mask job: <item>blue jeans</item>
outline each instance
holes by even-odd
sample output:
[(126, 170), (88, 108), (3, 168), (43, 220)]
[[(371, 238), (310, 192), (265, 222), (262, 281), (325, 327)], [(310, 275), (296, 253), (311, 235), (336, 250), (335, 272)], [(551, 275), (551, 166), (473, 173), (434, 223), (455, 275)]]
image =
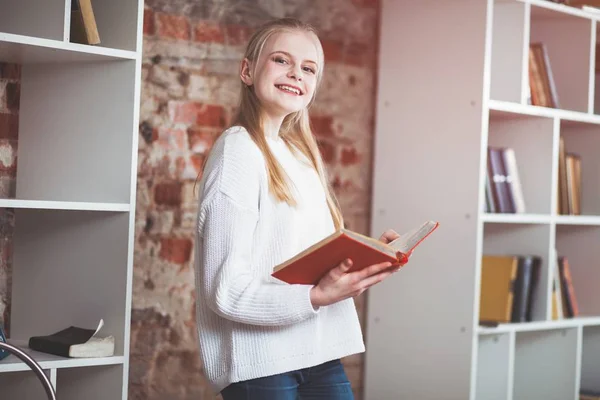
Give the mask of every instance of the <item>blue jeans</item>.
[(335, 360), (312, 367), (266, 377), (248, 380), (231, 384), (221, 392), (223, 400), (314, 400), (318, 399), (327, 400), (354, 400), (352, 389), (340, 360)]

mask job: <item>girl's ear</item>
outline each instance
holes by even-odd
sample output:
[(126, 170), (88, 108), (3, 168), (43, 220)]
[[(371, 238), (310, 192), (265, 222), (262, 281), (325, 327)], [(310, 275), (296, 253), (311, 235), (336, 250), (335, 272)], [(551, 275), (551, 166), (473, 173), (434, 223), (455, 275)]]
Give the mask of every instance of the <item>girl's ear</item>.
[(246, 58), (245, 57), (241, 64), (240, 73), (240, 77), (243, 82), (248, 86), (251, 86), (253, 83), (253, 79), (250, 72), (251, 68), (251, 66), (250, 61)]

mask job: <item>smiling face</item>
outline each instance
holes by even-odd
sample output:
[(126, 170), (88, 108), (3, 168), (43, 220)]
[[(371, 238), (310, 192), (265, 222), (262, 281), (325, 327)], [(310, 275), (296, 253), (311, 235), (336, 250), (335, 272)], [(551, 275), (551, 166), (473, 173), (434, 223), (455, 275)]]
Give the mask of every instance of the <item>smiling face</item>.
[(268, 117), (276, 119), (282, 119), (287, 115), (307, 107), (313, 97), (317, 83), (318, 63), (318, 53), (315, 38), (311, 34), (300, 31), (274, 33), (267, 41), (256, 64), (245, 59), (242, 64), (241, 78), (245, 84), (254, 87), (254, 92), (259, 100), (262, 108)]

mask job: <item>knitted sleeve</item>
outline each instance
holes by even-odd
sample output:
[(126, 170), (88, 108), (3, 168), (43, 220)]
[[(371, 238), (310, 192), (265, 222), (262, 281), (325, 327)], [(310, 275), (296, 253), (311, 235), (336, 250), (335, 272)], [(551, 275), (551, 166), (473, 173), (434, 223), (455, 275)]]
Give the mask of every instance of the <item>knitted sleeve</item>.
[(238, 322), (256, 325), (269, 325), (273, 326), (296, 323), (314, 315), (319, 311), (314, 309), (310, 301), (310, 285), (290, 285), (266, 281), (257, 276), (251, 264), (253, 235), (259, 216), (258, 211), (260, 180), (267, 178), (261, 172), (264, 168), (264, 162), (259, 151), (252, 142), (238, 138), (230, 138), (224, 141), (222, 151), (217, 150), (204, 189), (204, 200), (199, 211), (198, 238), (200, 261), (197, 265), (197, 284), (201, 286), (204, 297), (203, 301), (216, 313), (224, 317)]

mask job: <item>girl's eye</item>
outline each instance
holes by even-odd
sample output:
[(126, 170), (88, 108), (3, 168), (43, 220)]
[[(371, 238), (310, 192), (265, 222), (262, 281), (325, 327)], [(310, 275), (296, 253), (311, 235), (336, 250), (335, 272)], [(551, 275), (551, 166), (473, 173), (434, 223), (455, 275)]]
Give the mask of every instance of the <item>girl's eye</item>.
[(283, 63), (287, 63), (287, 60), (282, 57), (276, 56), (273, 60), (278, 63), (283, 64)]
[(317, 72), (311, 67), (304, 67), (304, 69), (307, 73), (308, 72), (312, 74), (314, 74)]

